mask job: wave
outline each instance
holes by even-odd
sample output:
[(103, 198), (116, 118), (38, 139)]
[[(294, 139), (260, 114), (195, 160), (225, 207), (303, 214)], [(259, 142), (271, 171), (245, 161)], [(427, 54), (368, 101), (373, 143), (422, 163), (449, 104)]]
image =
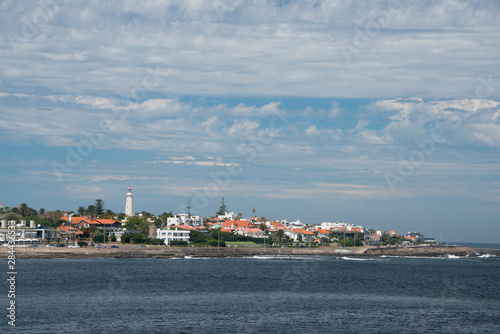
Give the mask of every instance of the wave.
[(491, 254), (485, 254), (477, 256), (479, 258), (495, 258), (498, 256)]
[(445, 257), (449, 259), (458, 259), (463, 258), (463, 257), (451, 254), (447, 254)]
[(340, 257), (339, 259), (354, 261), (373, 261), (376, 259), (372, 258), (363, 258), (347, 257)]

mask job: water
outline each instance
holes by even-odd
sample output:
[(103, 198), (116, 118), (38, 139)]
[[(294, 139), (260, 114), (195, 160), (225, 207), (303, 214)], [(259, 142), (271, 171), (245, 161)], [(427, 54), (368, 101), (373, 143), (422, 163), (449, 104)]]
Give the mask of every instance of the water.
[[(354, 259), (338, 257), (257, 257), (253, 258), (191, 259), (20, 259), (17, 263), (18, 272), (16, 285), (17, 323), (15, 330), (10, 329), (5, 318), (0, 325), (0, 332), (45, 333), (389, 333), (500, 333), (500, 259), (496, 257), (482, 258), (372, 258)], [(1, 309), (6, 310), (6, 293), (2, 292)], [(7, 286), (2, 282), (1, 291), (7, 291)]]

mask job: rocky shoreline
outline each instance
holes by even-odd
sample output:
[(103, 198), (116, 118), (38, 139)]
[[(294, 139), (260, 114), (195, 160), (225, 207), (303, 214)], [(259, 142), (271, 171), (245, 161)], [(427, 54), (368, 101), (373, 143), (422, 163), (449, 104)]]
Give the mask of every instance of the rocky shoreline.
[[(308, 248), (214, 248), (180, 247), (150, 246), (146, 248), (140, 248), (136, 245), (119, 245), (119, 248), (96, 248), (92, 247), (74, 248), (16, 247), (15, 252), (16, 258), (91, 258), (96, 257), (119, 258), (168, 258), (205, 257), (209, 258), (226, 257), (278, 256), (337, 256), (360, 257), (379, 257), (383, 256), (418, 257), (467, 256), (473, 257), (486, 256), (500, 256), (500, 249), (475, 249), (459, 246), (449, 246), (393, 247), (389, 248), (383, 247), (378, 248), (374, 247), (337, 248), (330, 247)], [(5, 249), (0, 249), (0, 258), (7, 258), (8, 254), (6, 246)]]

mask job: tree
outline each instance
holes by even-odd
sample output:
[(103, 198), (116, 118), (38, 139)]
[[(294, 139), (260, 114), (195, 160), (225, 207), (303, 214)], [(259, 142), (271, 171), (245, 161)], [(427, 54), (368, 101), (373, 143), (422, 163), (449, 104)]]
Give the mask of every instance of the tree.
[(86, 211), (85, 207), (81, 206), (77, 209), (77, 213), (78, 213), (80, 217), (83, 217), (84, 216)]
[(40, 208), (39, 212), (39, 216), (41, 216), (42, 217), (45, 213), (45, 209), (44, 208)]
[(284, 234), (284, 230), (282, 229), (280, 229), (274, 233), (273, 238), (278, 240), (281, 245), (281, 242), (285, 235)]
[(104, 214), (104, 204), (102, 199), (96, 199), (95, 202), (95, 215), (100, 216)]
[(86, 238), (87, 238), (91, 235), (91, 231), (92, 232), (90, 228), (85, 228), (81, 231), (83, 232), (83, 236)]
[(228, 210), (227, 207), (224, 202), (224, 197), (222, 197), (222, 199), (218, 212), (216, 212), (216, 215), (225, 215), (225, 214), (227, 211)]
[(238, 220), (240, 220), (242, 217), (242, 213), (238, 213), (237, 217), (235, 218)]
[(256, 210), (254, 209), (252, 209), (253, 217), (255, 217)]
[(136, 216), (128, 217), (128, 218), (126, 222), (125, 227), (130, 230), (139, 230), (141, 234), (142, 233), (147, 234), (149, 231), (149, 223), (142, 219)]
[(29, 216), (28, 215), (28, 213), (29, 209), (26, 203), (21, 203), (18, 208), (19, 212), (19, 214), (23, 217)]
[(89, 205), (87, 209), (86, 210), (86, 214), (91, 217), (94, 217), (95, 215), (95, 206), (93, 205)]

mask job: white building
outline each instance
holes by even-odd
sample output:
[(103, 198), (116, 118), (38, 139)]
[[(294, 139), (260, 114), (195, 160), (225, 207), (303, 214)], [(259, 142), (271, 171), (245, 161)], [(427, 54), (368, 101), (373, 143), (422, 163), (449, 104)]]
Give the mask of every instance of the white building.
[(168, 227), (178, 225), (187, 225), (195, 227), (198, 226), (202, 226), (203, 224), (203, 217), (193, 215), (189, 216), (186, 214), (179, 214), (172, 217), (168, 217), (167, 220), (167, 225)]
[(343, 222), (324, 222), (320, 225), (316, 225), (314, 229), (320, 229), (332, 231), (343, 231), (348, 232), (355, 231), (358, 233), (364, 233), (364, 228), (361, 226), (356, 225), (352, 224), (348, 224)]
[(128, 216), (133, 216), (133, 206), (132, 193), (132, 189), (129, 185), (128, 190), (128, 191), (126, 195), (126, 202), (125, 215)]
[(218, 217), (219, 219), (234, 220), (236, 219), (236, 214), (233, 212), (227, 213), (229, 212), (225, 212), (225, 214), (223, 215), (218, 215)]
[(301, 219), (297, 219), (297, 221), (291, 222), (290, 222), (286, 220), (281, 220), (280, 223), (286, 227), (290, 229), (304, 228), (305, 226), (306, 225), (299, 220)]
[(177, 229), (172, 229), (166, 228), (168, 229), (157, 229), (156, 232), (156, 238), (164, 240), (164, 245), (169, 245), (171, 241), (184, 241), (189, 242), (190, 231), (189, 230)]
[(284, 233), (285, 235), (291, 237), (289, 238), (295, 242), (298, 242), (301, 236), (302, 242), (313, 242), (315, 238), (314, 233), (303, 229), (286, 229)]

